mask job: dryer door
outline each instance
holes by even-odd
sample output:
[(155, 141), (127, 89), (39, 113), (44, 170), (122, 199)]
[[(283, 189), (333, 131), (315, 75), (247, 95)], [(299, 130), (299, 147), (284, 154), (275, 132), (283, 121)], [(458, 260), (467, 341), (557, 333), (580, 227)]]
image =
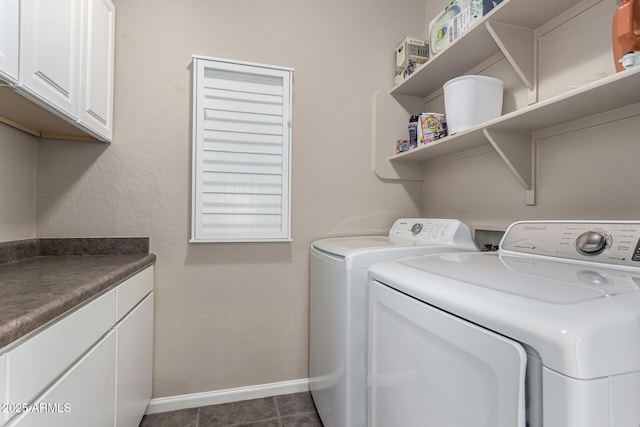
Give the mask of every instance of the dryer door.
[(525, 427), (525, 403), (524, 388), (526, 361), (526, 353), (518, 343), (467, 322), (394, 290), (377, 282), (372, 282), (369, 291), (369, 360), (368, 364), (369, 426), (375, 427), (412, 426), (483, 427)]

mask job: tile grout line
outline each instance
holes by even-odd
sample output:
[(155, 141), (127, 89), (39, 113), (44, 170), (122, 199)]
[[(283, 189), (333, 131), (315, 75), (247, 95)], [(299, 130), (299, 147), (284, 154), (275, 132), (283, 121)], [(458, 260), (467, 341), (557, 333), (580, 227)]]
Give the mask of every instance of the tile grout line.
[(220, 427), (241, 427), (250, 424), (262, 422), (275, 420), (279, 421), (279, 417), (269, 417), (271, 418), (259, 419), (260, 420), (247, 421), (235, 422), (231, 424), (226, 424)]
[(274, 403), (276, 410), (278, 426), (281, 427), (282, 427), (282, 422), (281, 415), (277, 399), (275, 395), (273, 397)]

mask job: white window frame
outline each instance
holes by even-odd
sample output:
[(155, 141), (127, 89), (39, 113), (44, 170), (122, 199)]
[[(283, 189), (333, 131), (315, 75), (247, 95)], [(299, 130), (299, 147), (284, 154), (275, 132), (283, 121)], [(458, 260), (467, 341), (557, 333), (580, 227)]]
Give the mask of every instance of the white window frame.
[[(192, 141), (192, 200), (191, 243), (236, 242), (292, 242), (291, 233), (291, 125), (293, 69), (291, 68), (193, 55), (193, 107), (192, 116), (193, 120)], [(205, 153), (205, 107), (204, 84), (206, 70), (211, 70), (241, 74), (282, 78), (282, 121), (281, 182), (279, 186), (281, 193), (281, 202), (273, 208), (279, 209), (279, 213), (259, 214), (213, 214), (227, 217), (224, 221), (234, 221), (226, 229), (219, 232), (208, 230), (204, 223), (204, 216), (211, 213), (206, 211), (204, 204), (205, 192), (204, 174), (206, 170), (204, 161)], [(273, 216), (275, 223), (280, 215), (279, 230), (274, 229), (264, 232), (241, 230), (245, 222), (250, 229), (252, 218)], [(225, 193), (225, 197), (234, 197), (244, 193)], [(212, 186), (219, 185), (222, 189), (222, 184), (207, 184), (210, 192)], [(260, 172), (249, 172), (248, 175), (260, 175)], [(221, 175), (228, 173), (214, 172)], [(227, 190), (221, 189), (221, 193)], [(237, 231), (232, 231), (237, 227)]]

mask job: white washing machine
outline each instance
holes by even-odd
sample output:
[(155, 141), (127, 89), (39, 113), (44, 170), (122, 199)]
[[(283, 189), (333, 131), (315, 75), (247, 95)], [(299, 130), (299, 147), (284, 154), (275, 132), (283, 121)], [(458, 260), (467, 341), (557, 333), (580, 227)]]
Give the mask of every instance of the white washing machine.
[(544, 221), (515, 223), (505, 232), (498, 253), (470, 253), (415, 257), (377, 264), (371, 267), (369, 278), (369, 425), (377, 427), (403, 426), (498, 427), (639, 427), (640, 420), (640, 222), (593, 222)]
[(311, 245), (310, 261), (310, 387), (314, 402), (325, 427), (366, 427), (366, 407), (367, 399), (366, 376), (366, 296), (368, 267), (375, 262), (427, 253), (439, 253), (476, 250), (469, 228), (457, 220), (445, 219), (399, 219), (392, 226), (387, 236), (369, 236), (321, 239)]

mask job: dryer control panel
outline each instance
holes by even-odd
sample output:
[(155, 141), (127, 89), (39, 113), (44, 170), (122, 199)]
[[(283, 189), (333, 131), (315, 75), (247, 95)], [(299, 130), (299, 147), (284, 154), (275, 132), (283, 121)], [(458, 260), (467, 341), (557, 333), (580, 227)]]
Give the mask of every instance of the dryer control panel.
[(412, 243), (417, 245), (424, 244), (448, 244), (463, 248), (466, 247), (471, 251), (477, 251), (470, 230), (466, 225), (459, 221), (454, 219), (437, 219), (415, 218), (402, 218), (395, 221), (389, 232), (389, 240), (394, 243)]
[(548, 256), (566, 259), (630, 266), (640, 266), (640, 221), (616, 222), (558, 221), (548, 221), (530, 222), (526, 221), (512, 224), (506, 232), (500, 245), (500, 250), (528, 254)]

